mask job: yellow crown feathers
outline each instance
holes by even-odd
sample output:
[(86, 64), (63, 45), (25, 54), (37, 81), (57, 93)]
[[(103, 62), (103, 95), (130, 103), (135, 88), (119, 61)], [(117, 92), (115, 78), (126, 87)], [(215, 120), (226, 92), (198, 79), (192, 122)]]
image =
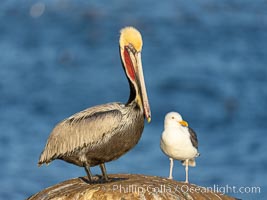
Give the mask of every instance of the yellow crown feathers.
[(139, 31), (136, 29), (132, 27), (126, 27), (122, 29), (121, 28), (120, 35), (120, 40), (119, 42), (121, 47), (128, 46), (126, 45), (132, 44), (135, 49), (139, 52), (141, 51), (143, 43), (142, 41), (142, 37)]

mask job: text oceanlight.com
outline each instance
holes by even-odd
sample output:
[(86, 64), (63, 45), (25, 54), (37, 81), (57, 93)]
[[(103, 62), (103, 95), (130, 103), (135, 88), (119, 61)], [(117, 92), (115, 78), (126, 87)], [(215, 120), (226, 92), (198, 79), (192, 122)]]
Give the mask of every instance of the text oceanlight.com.
[(173, 194), (176, 192), (180, 191), (184, 193), (207, 193), (212, 192), (224, 194), (239, 194), (237, 193), (244, 194), (260, 194), (261, 192), (261, 187), (257, 186), (239, 186), (223, 185), (225, 186), (214, 185), (210, 187), (201, 187), (199, 186), (195, 187), (191, 187), (188, 185), (181, 185), (183, 186), (177, 185), (176, 187), (172, 185), (167, 185), (163, 184), (156, 187), (157, 186), (151, 185), (143, 185), (143, 186), (131, 184), (132, 185), (123, 185), (117, 184), (119, 185), (113, 185), (112, 190), (115, 191), (122, 193), (134, 193), (143, 194), (147, 192), (150, 193), (168, 193)]

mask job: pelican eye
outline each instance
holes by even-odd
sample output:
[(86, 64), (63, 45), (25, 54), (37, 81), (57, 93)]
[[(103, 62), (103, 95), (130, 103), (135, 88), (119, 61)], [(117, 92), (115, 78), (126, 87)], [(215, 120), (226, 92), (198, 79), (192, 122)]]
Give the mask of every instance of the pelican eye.
[(129, 52), (130, 50), (133, 54), (137, 53), (137, 51), (131, 43), (130, 43), (126, 46), (125, 47)]

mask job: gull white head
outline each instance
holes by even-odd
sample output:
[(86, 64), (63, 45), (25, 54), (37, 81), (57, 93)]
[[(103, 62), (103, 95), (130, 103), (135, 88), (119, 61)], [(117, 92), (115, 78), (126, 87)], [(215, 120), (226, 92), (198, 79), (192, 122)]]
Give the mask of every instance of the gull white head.
[(165, 128), (172, 127), (176, 127), (183, 126), (188, 127), (188, 123), (182, 119), (182, 117), (179, 113), (175, 112), (171, 112), (167, 113), (165, 117), (164, 126)]

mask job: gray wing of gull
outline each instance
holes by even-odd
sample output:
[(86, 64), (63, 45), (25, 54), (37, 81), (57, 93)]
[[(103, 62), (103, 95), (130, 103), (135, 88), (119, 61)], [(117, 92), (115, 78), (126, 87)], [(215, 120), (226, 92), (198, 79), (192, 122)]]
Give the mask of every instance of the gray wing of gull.
[(197, 150), (198, 148), (198, 141), (197, 136), (195, 132), (192, 128), (188, 127), (188, 130), (190, 134), (190, 139), (193, 145)]

